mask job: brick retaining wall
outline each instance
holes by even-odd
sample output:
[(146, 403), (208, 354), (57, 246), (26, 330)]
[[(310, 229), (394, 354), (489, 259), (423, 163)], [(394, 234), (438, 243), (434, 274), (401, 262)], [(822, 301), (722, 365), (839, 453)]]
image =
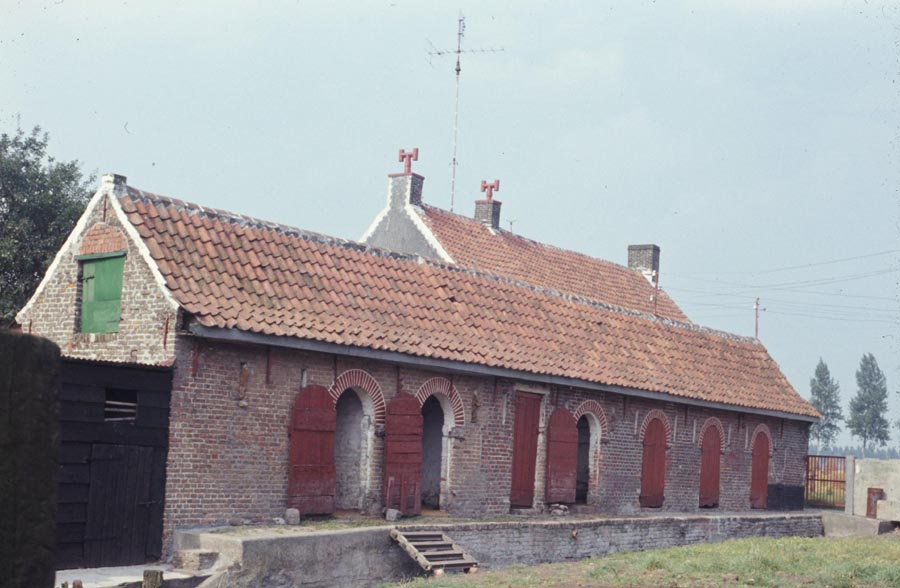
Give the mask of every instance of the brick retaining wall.
[(414, 529), (428, 530), (439, 529), (451, 535), (456, 542), (468, 550), (486, 567), (504, 567), (516, 564), (534, 564), (576, 560), (620, 552), (639, 551), (700, 543), (711, 543), (747, 537), (820, 536), (823, 532), (821, 516), (812, 514), (786, 514), (784, 515), (624, 517), (585, 521), (564, 519), (550, 522), (512, 522), (463, 524), (448, 526), (421, 526)]
[[(589, 520), (569, 518), (550, 521), (520, 521), (403, 526), (410, 530), (442, 530), (486, 568), (501, 568), (516, 564), (535, 564), (575, 560), (621, 552), (645, 550), (750, 537), (821, 536), (824, 531), (820, 514), (786, 514), (702, 516), (616, 517)], [(285, 588), (347, 586), (374, 586), (384, 582), (400, 580), (423, 573), (389, 537), (390, 526), (326, 532), (292, 531), (284, 527), (269, 535), (256, 530), (213, 533), (183, 531), (176, 533), (176, 549), (205, 549), (218, 551), (238, 565), (218, 577), (215, 586)]]

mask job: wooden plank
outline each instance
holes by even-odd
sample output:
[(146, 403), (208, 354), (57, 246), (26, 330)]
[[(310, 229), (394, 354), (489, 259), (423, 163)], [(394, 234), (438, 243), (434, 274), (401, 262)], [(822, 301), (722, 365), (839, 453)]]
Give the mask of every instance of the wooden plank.
[(76, 523), (84, 523), (87, 519), (87, 508), (86, 504), (80, 503), (71, 503), (67, 504), (62, 504), (58, 505), (57, 516), (57, 524)]
[(62, 421), (95, 423), (103, 421), (104, 415), (103, 404), (92, 402), (66, 401), (61, 403), (60, 408), (60, 420)]
[(87, 464), (90, 457), (91, 443), (82, 443), (73, 442), (60, 445), (60, 464)]
[(171, 400), (171, 394), (169, 390), (158, 391), (154, 390), (138, 389), (138, 404), (142, 407), (148, 407), (159, 408), (168, 410), (170, 408)]
[(642, 507), (658, 508), (662, 506), (664, 501), (666, 452), (666, 432), (661, 419), (655, 418), (650, 421), (645, 432), (643, 447), (641, 482), (641, 490), (639, 501)]
[(172, 385), (173, 369), (169, 367), (111, 365), (98, 362), (83, 361), (67, 358), (62, 361), (62, 379), (64, 389), (68, 384), (73, 384), (103, 388), (116, 388), (135, 389), (134, 382), (140, 382), (140, 390), (158, 391), (170, 393)]
[(57, 544), (70, 543), (82, 543), (84, 539), (85, 527), (85, 523), (66, 523), (57, 525)]
[(290, 433), (288, 506), (299, 509), (301, 514), (329, 514), (334, 512), (336, 485), (336, 471), (334, 457), (336, 413), (330, 394), (323, 386), (312, 385), (306, 387), (298, 393), (293, 406)]
[(153, 560), (160, 559), (162, 552), (163, 518), (165, 484), (166, 462), (167, 452), (165, 448), (154, 448), (150, 476), (149, 498), (150, 504), (148, 513), (147, 532), (146, 555), (148, 559)]
[(58, 504), (68, 504), (72, 503), (83, 504), (87, 504), (89, 489), (89, 483), (82, 484), (60, 483), (58, 489), (57, 500)]
[(64, 402), (67, 401), (103, 404), (105, 399), (105, 389), (93, 384), (77, 384), (69, 382), (63, 382), (60, 388), (60, 400)]
[(161, 407), (146, 406), (141, 404), (140, 400), (138, 401), (137, 416), (134, 426), (150, 428), (159, 428), (167, 430), (169, 425), (169, 411), (168, 407), (163, 408)]
[(547, 503), (574, 503), (576, 496), (577, 474), (578, 436), (577, 422), (573, 414), (563, 408), (557, 408), (551, 415), (548, 425), (547, 434), (547, 464), (545, 498)]
[(90, 484), (90, 466), (86, 463), (70, 463), (61, 465), (58, 470), (57, 480), (59, 484)]
[(534, 499), (535, 474), (537, 451), (537, 443), (541, 396), (529, 393), (516, 392), (513, 440), (513, 460), (512, 467), (510, 501), (511, 506), (524, 507), (531, 507)]
[(112, 445), (135, 445), (161, 447), (168, 447), (168, 433), (167, 429), (139, 427), (130, 422), (103, 423), (99, 424), (72, 422), (64, 425), (61, 432), (61, 442), (66, 444), (70, 442), (88, 442)]
[(55, 565), (56, 569), (70, 569), (81, 568), (85, 566), (83, 542), (73, 542), (71, 543), (58, 543), (55, 552)]
[(388, 404), (385, 425), (385, 459), (383, 483), (383, 503), (388, 508), (395, 508), (408, 517), (421, 513), (422, 426), (421, 408), (417, 399), (409, 394), (399, 394)]
[(765, 509), (767, 505), (769, 454), (768, 438), (763, 434), (758, 434), (753, 441), (751, 463), (751, 481), (750, 496), (751, 508), (756, 509)]
[(699, 507), (706, 508), (716, 507), (719, 503), (720, 481), (720, 459), (722, 442), (719, 430), (715, 427), (709, 427), (705, 432), (701, 441), (700, 485), (699, 492)]

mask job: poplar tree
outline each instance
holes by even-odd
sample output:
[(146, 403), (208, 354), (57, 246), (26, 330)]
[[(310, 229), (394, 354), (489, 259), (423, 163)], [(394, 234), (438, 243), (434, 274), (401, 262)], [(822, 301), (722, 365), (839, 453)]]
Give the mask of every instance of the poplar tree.
[(889, 425), (885, 415), (887, 411), (887, 392), (886, 379), (879, 367), (875, 358), (870, 352), (862, 357), (859, 368), (856, 373), (858, 390), (850, 405), (850, 417), (847, 424), (852, 434), (862, 441), (863, 457), (870, 442), (883, 447), (889, 439)]
[(811, 438), (815, 441), (817, 447), (830, 448), (841, 428), (839, 423), (844, 420), (842, 409), (840, 403), (840, 388), (838, 382), (832, 378), (826, 363), (820, 358), (815, 370), (814, 376), (810, 381), (810, 397), (811, 403), (821, 415), (821, 420), (812, 426), (810, 433)]

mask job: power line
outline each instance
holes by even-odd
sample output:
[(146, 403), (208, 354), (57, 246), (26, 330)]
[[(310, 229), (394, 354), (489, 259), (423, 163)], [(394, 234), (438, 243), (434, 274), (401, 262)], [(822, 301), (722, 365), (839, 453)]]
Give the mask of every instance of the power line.
[(683, 274), (683, 276), (719, 274), (754, 274), (752, 275), (774, 273), (798, 269), (834, 264), (886, 255), (896, 253), (900, 253), (900, 249), (895, 249), (850, 257), (809, 263), (766, 270), (750, 271), (727, 271), (705, 272), (697, 272), (690, 274)]
[(740, 288), (764, 289), (767, 288), (778, 288), (790, 286), (805, 286), (828, 285), (832, 283), (839, 283), (847, 281), (852, 281), (900, 271), (900, 266), (896, 266), (873, 271), (826, 278), (811, 279), (788, 282), (779, 282), (767, 284), (753, 284), (741, 282), (735, 282), (723, 280), (714, 280), (698, 278), (691, 278), (684, 275), (672, 274), (667, 274), (667, 276), (692, 281), (696, 281)]

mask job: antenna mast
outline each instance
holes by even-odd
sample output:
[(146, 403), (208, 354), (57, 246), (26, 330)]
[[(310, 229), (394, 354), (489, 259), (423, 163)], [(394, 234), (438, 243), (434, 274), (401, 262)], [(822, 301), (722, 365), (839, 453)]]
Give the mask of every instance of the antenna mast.
[(464, 34), (465, 26), (465, 20), (460, 10), (458, 21), (458, 41), (456, 55), (457, 57), (455, 71), (455, 104), (454, 115), (453, 138), (453, 154), (451, 164), (451, 182), (450, 211), (452, 212), (454, 208), (456, 172), (458, 163), (457, 159), (458, 137), (459, 101), (460, 74), (461, 70), (460, 59), (461, 51), (461, 42)]
[(456, 172), (458, 164), (457, 155), (458, 150), (459, 108), (459, 98), (461, 63), (461, 53), (482, 53), (503, 51), (502, 47), (498, 49), (493, 48), (485, 49), (462, 50), (462, 38), (464, 37), (465, 25), (465, 18), (460, 10), (458, 20), (457, 43), (457, 50), (434, 50), (428, 53), (429, 56), (440, 56), (452, 54), (456, 54), (455, 79), (455, 99), (453, 133), (453, 153), (451, 163), (451, 180), (450, 211), (454, 210)]

